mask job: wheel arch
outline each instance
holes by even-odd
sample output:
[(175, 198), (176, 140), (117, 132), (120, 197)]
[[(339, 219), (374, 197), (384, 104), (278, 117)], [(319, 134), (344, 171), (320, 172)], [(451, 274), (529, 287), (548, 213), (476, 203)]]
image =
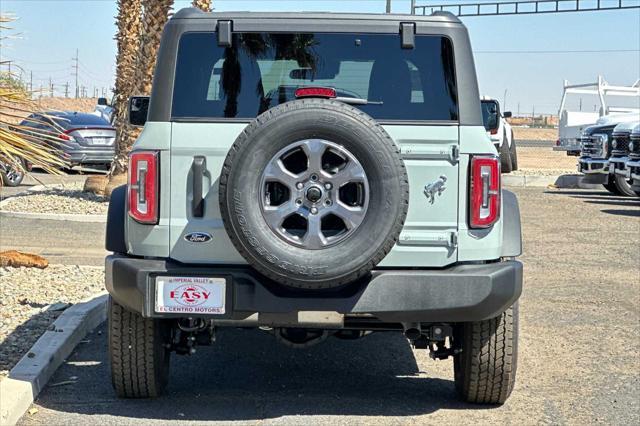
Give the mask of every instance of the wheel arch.
[(502, 190), (502, 202), (503, 206), (502, 217), (503, 227), (502, 248), (501, 257), (512, 257), (522, 255), (522, 236), (520, 214), (518, 199), (512, 191)]

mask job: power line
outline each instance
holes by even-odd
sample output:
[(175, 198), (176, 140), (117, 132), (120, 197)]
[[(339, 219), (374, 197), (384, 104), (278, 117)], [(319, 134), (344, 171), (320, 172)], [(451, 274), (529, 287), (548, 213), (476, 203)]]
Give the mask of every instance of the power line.
[(71, 58), (75, 61), (74, 69), (75, 67), (75, 98), (78, 98), (79, 94), (78, 80), (78, 76), (79, 56), (79, 52), (77, 48), (76, 50), (76, 54), (75, 58)]
[(473, 53), (492, 54), (545, 54), (568, 53), (619, 53), (640, 52), (640, 49), (608, 49), (604, 50), (494, 50), (476, 51)]

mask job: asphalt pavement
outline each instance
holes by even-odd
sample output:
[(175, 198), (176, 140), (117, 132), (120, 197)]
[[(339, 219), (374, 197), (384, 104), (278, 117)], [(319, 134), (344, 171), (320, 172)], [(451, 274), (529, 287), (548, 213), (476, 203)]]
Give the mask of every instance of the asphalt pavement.
[(168, 395), (154, 400), (119, 400), (114, 396), (109, 376), (105, 325), (89, 335), (60, 369), (19, 424), (74, 425), (98, 424), (129, 425), (217, 424), (233, 422), (243, 424), (483, 424), (494, 423), (521, 424), (640, 424), (640, 289), (640, 202), (601, 191), (513, 188), (520, 199), (524, 239), (525, 288), (520, 303), (521, 324), (517, 383), (511, 398), (501, 408), (459, 403), (454, 394), (452, 361), (432, 361), (425, 350), (413, 350), (399, 333), (378, 333), (356, 341), (341, 341), (334, 338), (307, 350), (294, 350), (278, 343), (266, 331), (230, 329), (221, 330), (214, 346), (201, 348), (191, 357), (173, 357)]

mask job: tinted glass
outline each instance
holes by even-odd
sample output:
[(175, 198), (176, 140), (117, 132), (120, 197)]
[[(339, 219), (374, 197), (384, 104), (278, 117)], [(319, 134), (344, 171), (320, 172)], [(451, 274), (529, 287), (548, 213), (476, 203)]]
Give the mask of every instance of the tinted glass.
[(60, 120), (56, 120), (61, 126), (66, 127), (73, 126), (77, 127), (82, 126), (109, 126), (110, 123), (100, 116), (86, 113), (78, 114), (70, 113), (72, 114), (52, 114), (52, 116), (60, 117)]
[(490, 130), (498, 128), (499, 121), (498, 123), (499, 115), (498, 104), (494, 101), (482, 101), (481, 103), (482, 109), (483, 123), (486, 130)]
[(335, 87), (338, 96), (366, 99), (371, 103), (357, 106), (376, 119), (389, 120), (458, 120), (458, 111), (452, 47), (449, 39), (438, 36), (416, 36), (416, 48), (402, 50), (398, 34), (276, 34), (254, 33), (234, 34), (232, 48), (218, 47), (216, 33), (186, 33), (181, 37), (178, 52), (172, 109), (173, 118), (253, 118), (270, 108), (293, 99), (296, 88), (307, 86)]

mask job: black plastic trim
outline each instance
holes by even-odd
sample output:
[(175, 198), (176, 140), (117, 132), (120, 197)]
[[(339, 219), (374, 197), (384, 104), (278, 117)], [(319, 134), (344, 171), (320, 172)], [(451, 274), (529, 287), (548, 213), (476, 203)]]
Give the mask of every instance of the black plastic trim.
[(106, 288), (118, 303), (147, 317), (179, 317), (180, 314), (159, 314), (154, 312), (154, 277), (158, 275), (211, 276), (225, 277), (232, 292), (227, 297), (227, 313), (219, 319), (244, 319), (255, 313), (282, 314), (303, 311), (333, 311), (345, 314), (370, 314), (385, 322), (452, 322), (475, 321), (491, 318), (503, 312), (519, 298), (522, 290), (522, 264), (516, 260), (483, 264), (461, 264), (444, 269), (416, 270), (374, 270), (367, 279), (338, 291), (316, 292), (312, 293), (286, 289), (257, 274), (251, 267), (220, 267), (185, 265), (161, 260), (135, 258), (112, 254), (106, 258)]
[(107, 215), (105, 243), (105, 250), (116, 253), (126, 253), (127, 251), (125, 236), (126, 204), (127, 186), (123, 185), (113, 189), (110, 199)]

